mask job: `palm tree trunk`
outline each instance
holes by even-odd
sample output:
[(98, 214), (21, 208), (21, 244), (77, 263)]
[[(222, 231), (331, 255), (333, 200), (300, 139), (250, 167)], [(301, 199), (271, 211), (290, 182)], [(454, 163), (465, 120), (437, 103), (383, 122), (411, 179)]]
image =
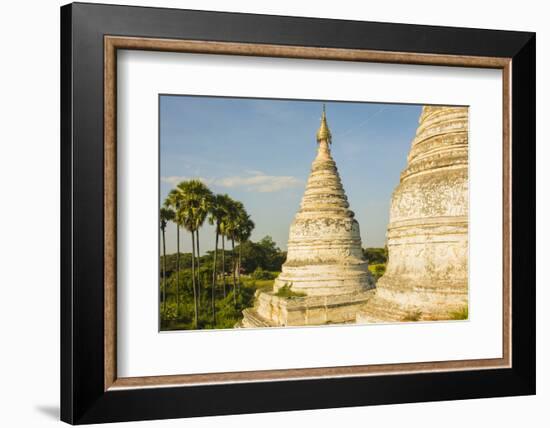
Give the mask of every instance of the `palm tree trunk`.
[(195, 276), (195, 236), (193, 231), (191, 231), (192, 243), (192, 281), (194, 301), (194, 318), (195, 328), (198, 328), (198, 307), (197, 294)]
[(241, 265), (242, 259), (242, 242), (240, 242), (239, 245), (238, 264), (238, 268), (237, 272), (238, 278), (238, 286), (240, 290), (241, 281), (240, 278)]
[(166, 251), (165, 232), (165, 228), (163, 228), (162, 231), (162, 236), (163, 254), (162, 279), (163, 277), (162, 284), (163, 307), (164, 314), (165, 313), (166, 315)]
[(177, 232), (177, 245), (176, 266), (176, 317), (179, 317), (179, 279), (180, 265), (179, 261), (180, 257), (180, 229), (179, 224), (176, 224)]
[(196, 237), (197, 257), (197, 284), (198, 304), (200, 308), (201, 291), (200, 270), (200, 257), (199, 236), (199, 231), (197, 228), (196, 233)]
[(231, 261), (232, 267), (233, 287), (233, 295), (234, 305), (236, 305), (236, 296), (237, 292), (236, 287), (236, 264), (234, 238), (231, 239), (232, 244), (232, 248)]
[(213, 263), (212, 288), (212, 304), (213, 322), (215, 325), (216, 321), (216, 313), (215, 302), (216, 280), (217, 257), (218, 242), (219, 234), (219, 228), (220, 227), (216, 226), (215, 249), (214, 248)]
[(222, 233), (222, 279), (223, 289), (223, 293), (224, 299), (226, 296), (226, 289), (225, 270), (225, 237)]

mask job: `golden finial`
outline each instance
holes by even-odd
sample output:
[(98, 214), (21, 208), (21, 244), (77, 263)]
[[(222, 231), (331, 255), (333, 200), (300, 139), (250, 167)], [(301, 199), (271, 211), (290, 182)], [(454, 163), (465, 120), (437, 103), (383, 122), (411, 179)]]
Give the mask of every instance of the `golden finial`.
[(317, 142), (319, 142), (323, 140), (325, 140), (329, 143), (331, 143), (331, 133), (327, 123), (326, 116), (326, 111), (325, 104), (323, 104), (323, 110), (321, 120), (321, 124), (316, 136), (317, 138)]

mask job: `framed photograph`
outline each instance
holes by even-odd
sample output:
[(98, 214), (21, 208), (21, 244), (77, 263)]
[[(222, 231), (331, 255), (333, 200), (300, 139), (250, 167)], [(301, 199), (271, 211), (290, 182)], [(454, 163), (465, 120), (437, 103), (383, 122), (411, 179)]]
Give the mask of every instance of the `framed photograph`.
[(61, 153), (62, 159), (61, 420), (76, 424), (535, 394), (535, 37), (533, 33), (75, 3), (61, 7)]

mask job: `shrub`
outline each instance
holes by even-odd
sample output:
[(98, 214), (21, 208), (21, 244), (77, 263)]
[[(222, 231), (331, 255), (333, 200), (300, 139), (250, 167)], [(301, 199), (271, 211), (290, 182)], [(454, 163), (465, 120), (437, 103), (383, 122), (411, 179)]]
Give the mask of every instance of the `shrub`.
[(378, 264), (373, 264), (369, 265), (369, 270), (375, 279), (377, 280), (382, 276), (384, 275), (386, 268), (386, 264), (384, 263), (380, 263)]
[(252, 278), (256, 280), (268, 280), (275, 279), (275, 275), (272, 273), (261, 268), (261, 267), (257, 267), (252, 274)]
[(468, 306), (464, 306), (464, 307), (456, 311), (450, 312), (450, 319), (455, 320), (467, 320), (468, 318)]
[(374, 264), (385, 264), (387, 261), (387, 248), (362, 248), (363, 255), (368, 262)]
[(176, 307), (175, 303), (167, 303), (165, 308), (165, 305), (161, 303), (161, 309), (160, 313), (162, 321), (163, 320), (169, 321), (176, 320), (177, 318), (177, 314)]
[(403, 318), (402, 321), (413, 322), (419, 321), (422, 315), (422, 311), (418, 310), (414, 310), (416, 311), (411, 311), (406, 314)]

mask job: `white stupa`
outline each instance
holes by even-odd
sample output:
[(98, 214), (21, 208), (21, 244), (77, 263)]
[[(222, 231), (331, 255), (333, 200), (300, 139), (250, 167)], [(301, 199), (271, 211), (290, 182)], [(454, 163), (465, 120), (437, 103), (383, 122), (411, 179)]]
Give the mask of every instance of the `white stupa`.
[[(267, 325), (314, 325), (332, 323), (354, 322), (356, 312), (371, 296), (374, 283), (368, 269), (368, 263), (363, 259), (359, 225), (351, 210), (334, 160), (330, 150), (332, 140), (324, 107), (320, 127), (317, 133), (317, 155), (312, 164), (311, 171), (299, 210), (290, 226), (287, 257), (281, 273), (275, 282), (273, 292), (257, 294), (255, 307), (244, 311), (243, 325), (249, 327)], [(283, 297), (279, 290), (284, 287), (289, 288), (291, 297)]]
[(387, 238), (389, 256), (386, 272), (377, 283), (376, 295), (364, 312), (358, 314), (357, 321), (361, 323), (396, 321), (449, 319), (453, 313), (466, 310), (468, 302), (468, 107), (456, 107), (424, 106), (420, 116), (418, 128), (408, 156), (408, 163), (392, 196)]
[(359, 225), (351, 210), (335, 163), (330, 152), (331, 136), (324, 109), (320, 128), (317, 134), (318, 149), (316, 157), (312, 164), (311, 171), (299, 210), (290, 227), (287, 257), (280, 274), (275, 283), (274, 291), (285, 285), (289, 285), (293, 291), (305, 293), (309, 296), (329, 296), (368, 290), (374, 286), (368, 270), (368, 263), (363, 259)]

